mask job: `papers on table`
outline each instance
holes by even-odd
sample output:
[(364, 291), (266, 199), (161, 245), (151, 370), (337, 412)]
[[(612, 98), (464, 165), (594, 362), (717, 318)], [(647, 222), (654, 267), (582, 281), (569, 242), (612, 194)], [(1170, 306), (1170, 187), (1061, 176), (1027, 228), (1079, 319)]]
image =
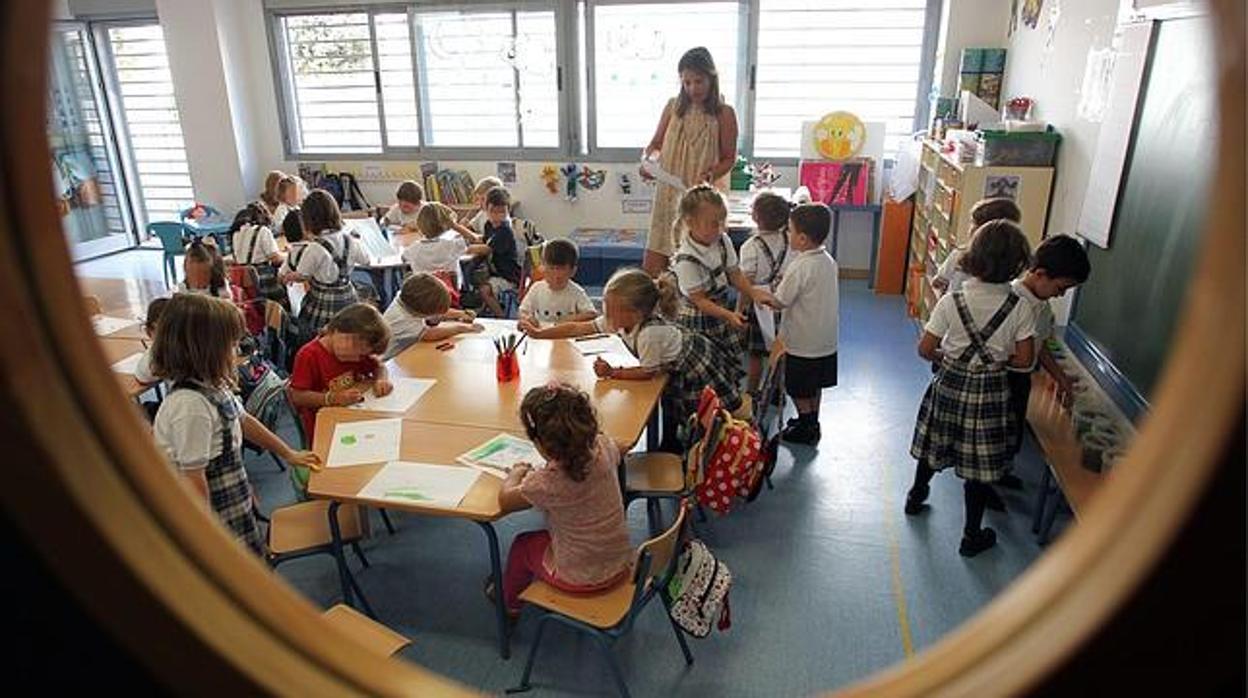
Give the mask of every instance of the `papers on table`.
[(573, 340), (573, 344), (579, 352), (584, 356), (602, 359), (613, 367), (636, 367), (641, 364), (628, 348), (622, 338), (614, 334), (594, 336)]
[(118, 373), (125, 374), (135, 374), (138, 364), (144, 355), (144, 352), (136, 352), (116, 362), (112, 366), (112, 370)]
[(96, 334), (100, 336), (109, 335), (114, 333), (122, 329), (135, 325), (137, 321), (133, 319), (122, 318), (103, 315), (96, 315), (92, 317), (92, 321)]
[(771, 307), (755, 303), (754, 310), (766, 347), (770, 350), (774, 343), (776, 336), (775, 316), (774, 311)]
[(393, 386), (393, 391), (384, 397), (379, 397), (371, 390), (365, 394), (364, 401), (350, 406), (351, 409), (404, 413), (436, 383), (434, 379), (396, 378), (392, 380)]
[(517, 463), (524, 462), (537, 467), (544, 466), (545, 460), (531, 442), (506, 433), (500, 434), (481, 445), (458, 457), (459, 462), (500, 478), (504, 477), (508, 469)]
[[(358, 235), (358, 241), (364, 248), (371, 260), (382, 260), (396, 256), (394, 248), (382, 232), (376, 221), (371, 218), (360, 218), (343, 220), (344, 227)], [(378, 262), (378, 267), (384, 264)]]
[(648, 158), (643, 158), (641, 162), (641, 168), (658, 182), (677, 189), (683, 191), (687, 188), (683, 180), (679, 177), (663, 169), (661, 165), (656, 161)]
[(634, 368), (640, 366), (640, 361), (633, 355), (629, 352), (618, 352), (612, 351), (595, 355), (595, 358), (600, 358), (613, 368)]
[(337, 423), (335, 428), (328, 456), (327, 467), (334, 467), (392, 461), (399, 459), (399, 451), (402, 420), (398, 418)]
[(481, 474), (475, 469), (456, 466), (393, 461), (386, 464), (361, 490), (358, 496), (363, 499), (411, 503), (415, 502), (452, 508), (457, 506)]

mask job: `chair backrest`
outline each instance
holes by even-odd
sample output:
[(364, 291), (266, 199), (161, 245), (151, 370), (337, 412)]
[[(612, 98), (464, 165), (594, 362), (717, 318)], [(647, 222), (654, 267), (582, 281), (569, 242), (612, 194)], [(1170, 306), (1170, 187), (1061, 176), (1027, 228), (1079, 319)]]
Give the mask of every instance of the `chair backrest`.
[(161, 240), (162, 248), (166, 253), (181, 254), (185, 253), (185, 247), (182, 224), (178, 222), (166, 221), (150, 222), (146, 227), (148, 234)]
[(643, 588), (652, 580), (657, 577), (662, 584), (666, 584), (675, 568), (680, 537), (687, 516), (688, 504), (683, 500), (675, 520), (668, 529), (659, 535), (644, 542), (639, 546), (634, 573), (634, 578), (639, 588)]

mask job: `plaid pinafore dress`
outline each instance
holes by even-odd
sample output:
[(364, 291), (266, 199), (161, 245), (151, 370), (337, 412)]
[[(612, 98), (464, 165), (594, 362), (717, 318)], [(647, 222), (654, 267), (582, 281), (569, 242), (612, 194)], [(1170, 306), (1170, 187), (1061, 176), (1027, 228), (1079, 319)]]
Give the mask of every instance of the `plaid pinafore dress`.
[(210, 390), (196, 383), (180, 382), (174, 386), (174, 390), (188, 389), (198, 392), (217, 408), (221, 419), (222, 450), (220, 455), (210, 460), (205, 472), (212, 509), (218, 517), (238, 538), (259, 555), (265, 556), (265, 545), (255, 513), (251, 487), (244, 468), (241, 448), (236, 448), (233, 436), (233, 429), (241, 429), (240, 419), (241, 413), (238, 403), (231, 394), (218, 390)]
[[(773, 252), (768, 244), (760, 237), (748, 239), (745, 244), (757, 244), (761, 249), (769, 265), (770, 272), (766, 279), (756, 280), (756, 285), (765, 285), (773, 287), (786, 258), (788, 249), (787, 241), (782, 247), (778, 256)], [(752, 303), (747, 306), (747, 318), (748, 326), (746, 338), (746, 347), (748, 352), (752, 354), (767, 354), (769, 350), (766, 344), (756, 316), (754, 305)], [(777, 311), (773, 311), (775, 318), (775, 328), (779, 328), (781, 313)]]
[(1011, 441), (1015, 416), (1009, 408), (1009, 390), (1005, 365), (992, 357), (986, 346), (987, 341), (1002, 325), (1019, 302), (1019, 297), (1011, 292), (982, 329), (977, 327), (967, 307), (963, 292), (954, 292), (955, 308), (972, 344), (956, 358), (946, 356), (926, 391), (921, 404), (911, 445), (911, 455), (932, 470), (954, 467), (957, 475), (963, 479), (994, 483), (1005, 473), (1012, 456)]
[(334, 283), (323, 283), (314, 278), (311, 278), (309, 291), (303, 302), (298, 318), (302, 345), (316, 336), (335, 314), (359, 300), (356, 289), (350, 278), (349, 252), (352, 241), (350, 235), (344, 235), (341, 256), (335, 256), (331, 244), (323, 238), (316, 240), (330, 255), (336, 264), (338, 273)]
[(725, 408), (733, 412), (741, 405), (739, 376), (732, 374), (721, 353), (711, 341), (699, 333), (652, 316), (643, 322), (630, 340), (626, 338), (626, 344), (635, 355), (640, 356), (637, 344), (643, 329), (654, 326), (671, 326), (679, 330), (682, 338), (682, 350), (679, 358), (661, 368), (669, 374), (662, 398), (676, 413), (679, 419), (696, 412), (703, 388), (709, 385), (715, 390)]
[[(717, 360), (724, 365), (729, 374), (739, 380), (745, 373), (742, 363), (743, 335), (740, 331), (721, 319), (707, 315), (698, 310), (686, 293), (680, 290), (681, 300), (677, 320), (679, 325), (705, 337), (723, 353)], [(677, 254), (673, 259), (673, 264), (689, 262), (701, 269), (707, 276), (709, 284), (703, 291), (710, 300), (724, 308), (733, 309), (729, 294), (729, 284), (727, 276), (727, 245), (732, 244), (722, 235), (720, 242), (721, 256), (719, 266), (711, 267), (697, 257), (684, 253)]]
[(257, 292), (261, 297), (279, 302), (286, 306), (289, 302), (286, 289), (279, 279), (278, 270), (267, 259), (255, 260), (255, 252), (259, 235), (258, 229), (253, 228), (251, 237), (242, 263), (253, 268), (256, 272), (258, 285)]

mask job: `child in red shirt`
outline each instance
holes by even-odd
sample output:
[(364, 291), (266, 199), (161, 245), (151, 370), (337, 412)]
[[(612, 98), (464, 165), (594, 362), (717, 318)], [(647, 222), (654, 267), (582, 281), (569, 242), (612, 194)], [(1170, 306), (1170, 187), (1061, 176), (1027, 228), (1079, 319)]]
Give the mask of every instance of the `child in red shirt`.
[(289, 385), (290, 400), (299, 412), (306, 438), (310, 441), (313, 437), (317, 410), (326, 406), (343, 406), (362, 402), (365, 390), (360, 386), (371, 382), (374, 395), (383, 396), (393, 391), (385, 367), (376, 356), (386, 350), (390, 336), (389, 329), (376, 309), (369, 304), (355, 303), (335, 314), (316, 339), (305, 344), (296, 355)]

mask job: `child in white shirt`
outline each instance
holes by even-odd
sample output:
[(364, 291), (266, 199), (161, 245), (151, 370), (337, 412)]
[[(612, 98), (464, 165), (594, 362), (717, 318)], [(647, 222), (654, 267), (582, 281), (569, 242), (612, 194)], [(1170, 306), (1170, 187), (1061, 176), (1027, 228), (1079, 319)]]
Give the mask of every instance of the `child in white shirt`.
[[(1005, 219), (1018, 224), (1021, 220), (1021, 211), (1012, 199), (998, 197), (979, 201), (970, 210), (970, 226), (972, 232), (991, 220)], [(957, 291), (970, 276), (961, 269), (959, 263), (970, 244), (969, 238), (966, 246), (953, 248), (940, 266), (933, 280), (933, 286), (939, 294)]]
[(396, 201), (385, 214), (382, 221), (384, 226), (398, 228), (405, 230), (415, 230), (417, 226), (417, 217), (423, 206), (424, 191), (420, 184), (414, 181), (408, 180), (400, 184), (395, 195)]
[(598, 313), (588, 295), (581, 286), (571, 280), (576, 272), (579, 255), (575, 243), (565, 239), (556, 239), (545, 242), (542, 247), (542, 280), (534, 282), (525, 294), (519, 309), (519, 329), (529, 333), (539, 328), (567, 322), (587, 321), (596, 318)]
[[(762, 192), (755, 197), (752, 207), (752, 217), (757, 227), (757, 232), (743, 243), (740, 250), (740, 268), (753, 286), (758, 287), (773, 288), (779, 282), (781, 269), (785, 263), (789, 246), (785, 230), (790, 211), (790, 205), (782, 196), (768, 192)], [(747, 331), (748, 389), (752, 394), (758, 390), (763, 363), (769, 352), (753, 303), (742, 295), (738, 300), (738, 311), (746, 314), (749, 327)]]
[(351, 273), (356, 265), (369, 263), (369, 257), (363, 245), (357, 241), (344, 229), (340, 211), (336, 202), (328, 192), (317, 188), (308, 195), (300, 212), (304, 235), (312, 238), (300, 251), (291, 253), (293, 272), (286, 272), (284, 282), (303, 281), (309, 284), (308, 292), (301, 305), (298, 320), (302, 340), (307, 341), (316, 336), (335, 314), (359, 300), (356, 290), (350, 279)]
[(184, 281), (177, 286), (177, 293), (183, 293), (209, 295), (232, 301), (233, 295), (225, 273), (224, 261), (215, 247), (198, 240), (188, 245), (184, 258)]
[(458, 298), (460, 259), (466, 255), (485, 254), (489, 251), (488, 246), (481, 244), (480, 239), (466, 227), (455, 222), (454, 212), (441, 202), (430, 202), (421, 208), (416, 220), (416, 230), (422, 235), (403, 250), (402, 257), (409, 265), (414, 273), (429, 273), (444, 281), (452, 295), (452, 305), (458, 305)]
[(484, 326), (474, 322), (475, 314), (471, 311), (452, 309), (450, 305), (451, 296), (442, 282), (430, 273), (416, 273), (404, 281), (401, 291), (383, 314), (383, 319), (390, 329), (390, 340), (382, 359), (387, 360), (417, 342), (438, 342), (460, 334), (484, 331)]

